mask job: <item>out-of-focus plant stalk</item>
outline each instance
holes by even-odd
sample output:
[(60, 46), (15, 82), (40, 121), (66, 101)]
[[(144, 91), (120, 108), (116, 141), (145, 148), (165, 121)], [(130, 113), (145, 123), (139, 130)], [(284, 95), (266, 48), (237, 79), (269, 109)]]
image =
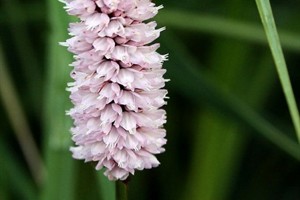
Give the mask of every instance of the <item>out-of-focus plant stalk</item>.
[(8, 72), (6, 69), (7, 68), (4, 62), (4, 56), (3, 56), (1, 44), (0, 45), (0, 98), (1, 98), (8, 115), (9, 119), (10, 120), (18, 141), (24, 154), (26, 160), (29, 166), (29, 168), (37, 185), (40, 185), (42, 182), (44, 169), (41, 157), (32, 135), (32, 133), (30, 129), (23, 110), (17, 96), (15, 89)]
[[(221, 16), (188, 12), (180, 10), (165, 9), (164, 12), (160, 13), (156, 18), (157, 21), (165, 26), (176, 29), (197, 32), (206, 33), (214, 35), (247, 41), (253, 43), (263, 44), (267, 44), (263, 29), (259, 28), (258, 24), (233, 19), (225, 18)], [(280, 30), (282, 44), (287, 50), (299, 52), (300, 46), (299, 34), (285, 30)], [(188, 21), (190, 23), (185, 23)]]
[(116, 181), (116, 200), (128, 200), (128, 184), (122, 181), (118, 181), (120, 180)]
[(276, 67), (283, 89), (288, 106), (294, 126), (297, 134), (298, 140), (300, 143), (300, 120), (299, 113), (295, 99), (289, 76), (286, 64), (282, 50), (280, 42), (272, 12), (272, 9), (269, 0), (256, 0), (256, 2), (259, 12), (265, 31), (273, 57)]
[[(27, 97), (25, 98), (30, 100), (31, 104), (28, 104), (32, 107), (31, 111), (37, 116), (40, 115), (41, 102), (41, 94), (43, 82), (43, 79), (41, 75), (41, 68), (39, 64), (38, 57), (33, 45), (34, 41), (30, 39), (30, 35), (28, 32), (28, 21), (24, 21), (18, 24), (19, 18), (24, 18), (21, 16), (24, 16), (26, 11), (22, 7), (22, 3), (18, 2), (21, 0), (3, 0), (4, 15), (5, 14), (4, 18), (9, 25), (7, 30), (11, 33), (12, 41), (10, 41), (11, 45), (16, 47), (17, 54), (14, 55), (15, 57), (20, 59), (19, 69), (23, 76), (25, 80), (24, 86), (28, 89), (26, 91)], [(33, 11), (31, 7), (27, 9)], [(32, 15), (29, 12), (28, 15)]]
[(108, 180), (106, 176), (104, 176), (104, 169), (101, 170), (96, 172), (97, 174), (97, 181), (100, 189), (99, 191), (99, 195), (101, 198), (101, 200), (112, 200), (116, 199), (116, 184), (112, 181)]
[(68, 82), (70, 68), (68, 66), (72, 59), (71, 55), (67, 53), (64, 49), (59, 46), (58, 42), (64, 40), (67, 36), (67, 25), (71, 18), (65, 15), (62, 4), (55, 0), (48, 0), (47, 4), (49, 11), (48, 19), (49, 25), (47, 52), (47, 66), (45, 90), (44, 114), (45, 113), (43, 121), (44, 125), (44, 144), (45, 160), (47, 167), (47, 175), (45, 183), (43, 186), (40, 199), (45, 200), (60, 199), (67, 200), (71, 200), (75, 199), (75, 186), (77, 176), (75, 164), (72, 159), (69, 150), (71, 143), (69, 132), (71, 125), (70, 119), (65, 115), (65, 111), (70, 105), (68, 94), (65, 90), (66, 83)]

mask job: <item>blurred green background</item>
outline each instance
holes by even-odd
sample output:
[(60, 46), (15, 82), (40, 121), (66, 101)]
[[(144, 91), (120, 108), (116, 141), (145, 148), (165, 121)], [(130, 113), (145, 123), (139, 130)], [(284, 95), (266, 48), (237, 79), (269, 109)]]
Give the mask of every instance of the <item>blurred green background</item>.
[[(129, 186), (129, 199), (144, 200), (300, 200), (300, 147), (296, 142), (296, 138), (287, 107), (256, 7), (255, 1), (233, 0), (184, 0), (157, 0), (156, 3), (165, 5), (156, 18), (160, 27), (167, 27), (158, 40), (161, 44), (160, 53), (169, 53), (169, 60), (164, 66), (168, 71), (165, 77), (172, 80), (166, 84), (170, 98), (166, 107), (168, 119), (166, 126), (168, 142), (166, 146), (166, 152), (158, 156), (161, 164), (158, 168), (139, 172), (131, 178)], [(72, 123), (64, 111), (71, 107), (65, 87), (69, 79), (71, 56), (65, 48), (57, 44), (67, 38), (67, 24), (71, 20), (63, 9), (63, 5), (55, 0), (1, 0), (0, 5), (0, 169), (0, 200), (17, 199), (32, 200), (36, 199), (59, 200), (101, 199), (106, 200), (113, 199), (113, 185), (102, 176), (102, 172), (96, 172), (91, 164), (85, 164), (81, 161), (73, 160), (68, 149), (71, 144), (69, 129)], [(300, 64), (300, 2), (291, 0), (283, 1), (275, 0), (271, 2), (296, 97), (299, 104)]]

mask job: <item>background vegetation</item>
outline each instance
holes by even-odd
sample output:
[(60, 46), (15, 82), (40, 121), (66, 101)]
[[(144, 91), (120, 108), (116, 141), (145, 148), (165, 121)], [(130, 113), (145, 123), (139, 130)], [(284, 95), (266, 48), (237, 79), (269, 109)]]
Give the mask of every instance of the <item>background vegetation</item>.
[[(168, 142), (165, 153), (159, 156), (162, 165), (155, 169), (136, 173), (130, 180), (129, 191), (129, 199), (146, 200), (281, 200), (300, 200), (300, 147), (297, 143), (294, 129), (268, 44), (260, 20), (255, 1), (233, 0), (218, 1), (214, 0), (157, 0), (156, 4), (163, 4), (164, 8), (156, 18), (160, 26), (167, 26), (159, 40), (161, 53), (169, 53), (169, 61), (164, 64), (168, 71), (166, 77), (172, 79), (167, 85), (170, 98), (166, 107), (168, 115), (167, 131)], [(114, 185), (103, 178), (102, 173), (95, 171), (92, 165), (73, 160), (68, 149), (71, 144), (69, 129), (72, 123), (64, 112), (71, 107), (65, 87), (69, 79), (71, 55), (57, 43), (67, 38), (67, 23), (71, 20), (63, 9), (63, 5), (55, 0), (1, 0), (0, 5), (0, 181), (0, 200), (17, 199), (32, 200), (37, 199), (54, 200), (100, 199), (109, 200), (114, 198)], [(291, 0), (282, 1), (274, 0), (271, 2), (296, 98), (299, 104), (300, 95), (299, 91), (300, 77), (299, 61), (300, 47), (300, 2)]]

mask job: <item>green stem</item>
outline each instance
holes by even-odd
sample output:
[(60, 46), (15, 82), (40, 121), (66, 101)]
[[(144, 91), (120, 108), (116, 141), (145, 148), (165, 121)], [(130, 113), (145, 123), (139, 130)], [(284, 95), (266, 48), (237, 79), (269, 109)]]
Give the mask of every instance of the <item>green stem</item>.
[(287, 102), (291, 116), (298, 139), (300, 144), (300, 121), (298, 109), (296, 103), (289, 76), (287, 68), (282, 50), (280, 42), (272, 12), (271, 6), (269, 0), (256, 0), (256, 2), (260, 15), (265, 31), (271, 50), (276, 67), (283, 89)]
[(97, 171), (96, 173), (98, 177), (97, 178), (99, 186), (100, 187), (99, 194), (101, 198), (101, 200), (112, 200), (116, 199), (116, 188), (114, 182), (111, 181), (105, 176), (103, 174), (105, 170), (103, 168), (101, 171)]
[(117, 181), (116, 184), (116, 200), (128, 200), (128, 183), (126, 182), (121, 181)]

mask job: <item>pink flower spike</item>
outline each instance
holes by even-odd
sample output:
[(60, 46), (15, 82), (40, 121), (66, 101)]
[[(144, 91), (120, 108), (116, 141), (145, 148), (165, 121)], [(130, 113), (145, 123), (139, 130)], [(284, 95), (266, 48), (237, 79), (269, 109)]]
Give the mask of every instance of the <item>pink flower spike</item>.
[(67, 89), (70, 93), (70, 98), (74, 106), (67, 113), (74, 120), (74, 125), (71, 129), (72, 139), (76, 145), (70, 148), (74, 158), (83, 160), (87, 162), (96, 162), (96, 171), (105, 168), (104, 174), (111, 180), (126, 180), (130, 174), (134, 175), (135, 171), (156, 167), (160, 164), (155, 155), (164, 152), (166, 131), (163, 126), (166, 122), (166, 112), (161, 107), (166, 104), (167, 90), (163, 89), (166, 81), (163, 77), (166, 71), (161, 67), (167, 56), (156, 52), (160, 45), (152, 43), (165, 28), (157, 28), (156, 22), (152, 21), (145, 23), (144, 21), (154, 17), (162, 6), (157, 6), (150, 0), (59, 0), (65, 4), (65, 8), (68, 13), (79, 18), (78, 22), (69, 23), (69, 31), (70, 38), (60, 44), (67, 47), (69, 51), (73, 53), (75, 61), (69, 65), (73, 67), (71, 74), (73, 82), (69, 83)]

